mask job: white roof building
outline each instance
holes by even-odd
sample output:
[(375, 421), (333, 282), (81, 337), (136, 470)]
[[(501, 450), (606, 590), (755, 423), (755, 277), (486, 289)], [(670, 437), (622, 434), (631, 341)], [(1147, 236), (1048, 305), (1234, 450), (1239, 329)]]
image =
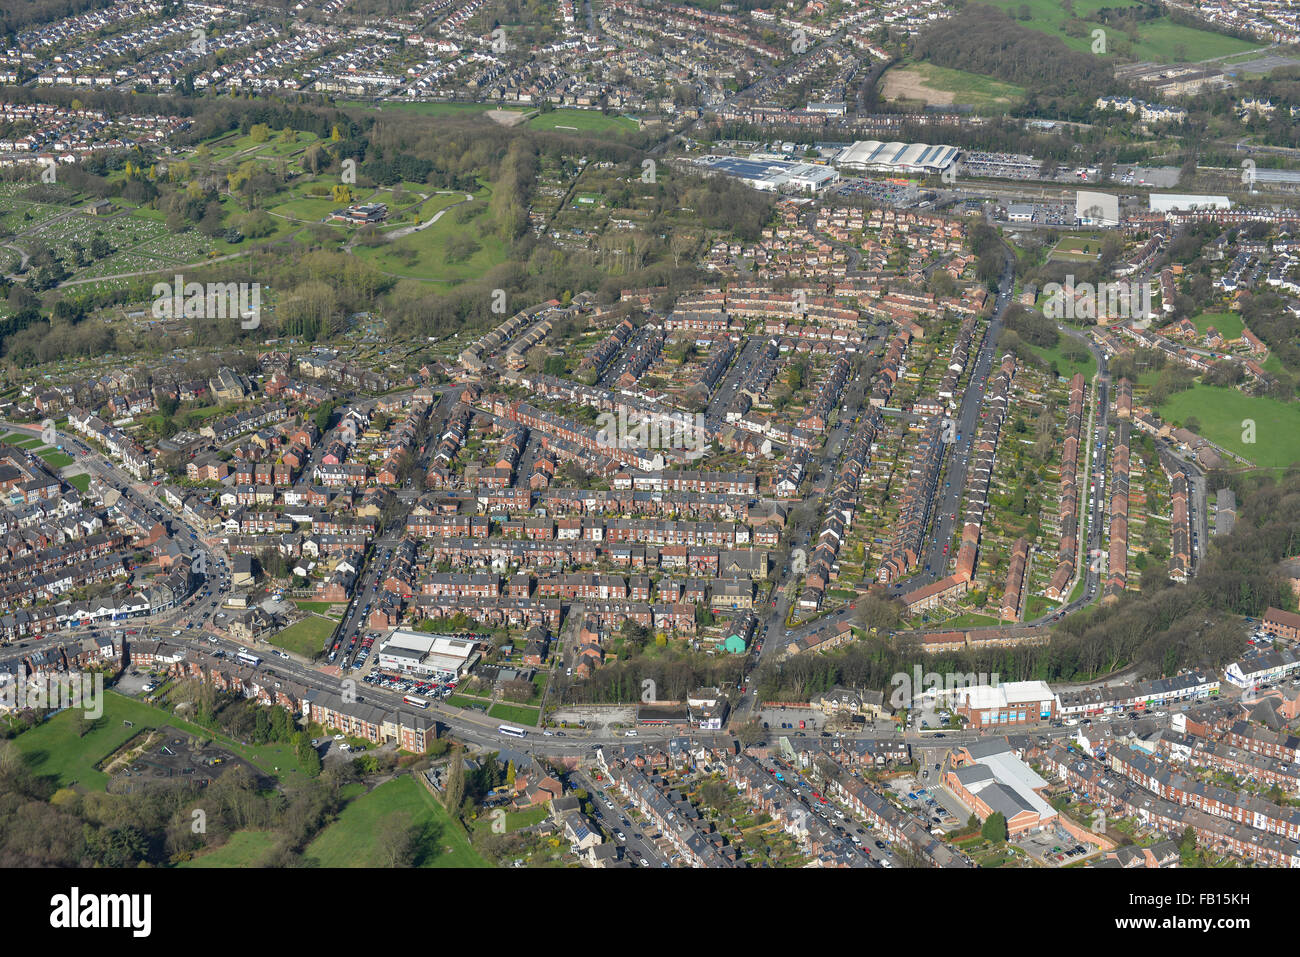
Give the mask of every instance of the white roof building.
[(1231, 209), (1232, 205), (1230, 199), (1226, 196), (1189, 194), (1162, 194), (1150, 193), (1149, 197), (1150, 211), (1160, 213), (1201, 209)]
[(466, 673), (478, 659), (475, 640), (400, 629), (394, 631), (379, 648), (379, 666), (381, 670), (428, 675), (442, 672), (459, 677)]
[(835, 165), (852, 169), (933, 174), (941, 172), (955, 161), (960, 151), (957, 147), (916, 143), (908, 144), (897, 142), (883, 143), (879, 141), (856, 141), (836, 156)]

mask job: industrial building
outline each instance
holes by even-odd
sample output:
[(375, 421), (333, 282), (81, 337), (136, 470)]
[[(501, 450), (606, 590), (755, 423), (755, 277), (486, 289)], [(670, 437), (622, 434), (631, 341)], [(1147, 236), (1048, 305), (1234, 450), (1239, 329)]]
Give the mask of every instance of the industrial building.
[(1150, 193), (1149, 198), (1149, 208), (1151, 212), (1160, 213), (1195, 210), (1214, 209), (1232, 209), (1231, 200), (1226, 196), (1191, 194), (1162, 194)]
[(852, 170), (931, 175), (941, 173), (955, 163), (960, 151), (957, 147), (944, 145), (908, 144), (897, 142), (884, 143), (872, 140), (855, 142), (843, 150), (834, 161), (836, 166)]
[(825, 166), (753, 156), (749, 158), (714, 156), (705, 156), (696, 162), (700, 165), (735, 178), (756, 189), (775, 192), (785, 189), (791, 189), (803, 192), (816, 192), (837, 181), (840, 176), (835, 169)]
[(1118, 226), (1120, 222), (1119, 203), (1118, 196), (1107, 193), (1079, 190), (1076, 194), (1076, 220), (1081, 225), (1109, 227)]

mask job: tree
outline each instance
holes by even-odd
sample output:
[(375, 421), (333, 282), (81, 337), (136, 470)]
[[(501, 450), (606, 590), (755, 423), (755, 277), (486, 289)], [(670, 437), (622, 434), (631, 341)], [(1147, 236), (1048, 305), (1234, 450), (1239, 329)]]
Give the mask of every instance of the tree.
[(444, 806), (453, 814), (457, 814), (465, 795), (465, 775), (462, 750), (459, 746), (455, 746), (452, 751), (449, 760), (444, 789)]
[(1005, 816), (1000, 812), (993, 812), (985, 821), (981, 829), (981, 836), (994, 843), (1004, 843), (1008, 838), (1008, 831)]
[(313, 778), (320, 776), (322, 768), (321, 760), (318, 752), (311, 742), (310, 736), (304, 731), (296, 733), (295, 749), (300, 764), (307, 775)]
[(1179, 845), (1181, 862), (1185, 867), (1195, 864), (1198, 844), (1196, 832), (1193, 827), (1188, 826), (1183, 833)]
[(412, 865), (417, 845), (410, 811), (397, 811), (384, 818), (380, 825), (378, 837), (378, 846), (386, 866), (391, 868), (408, 867)]
[(758, 722), (756, 720), (752, 720), (739, 729), (737, 733), (737, 737), (743, 747), (750, 747), (762, 738), (762, 732)]

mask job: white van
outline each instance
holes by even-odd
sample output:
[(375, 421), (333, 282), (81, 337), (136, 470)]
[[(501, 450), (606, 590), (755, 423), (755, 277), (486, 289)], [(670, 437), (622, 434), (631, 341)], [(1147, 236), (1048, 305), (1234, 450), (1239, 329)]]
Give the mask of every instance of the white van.
[(636, 737), (638, 733), (636, 730), (629, 730), (625, 732), (625, 736), (630, 737)]

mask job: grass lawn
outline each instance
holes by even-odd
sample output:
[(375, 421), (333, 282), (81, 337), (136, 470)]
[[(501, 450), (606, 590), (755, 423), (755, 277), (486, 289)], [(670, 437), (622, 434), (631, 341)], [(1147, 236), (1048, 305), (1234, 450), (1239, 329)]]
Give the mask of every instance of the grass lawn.
[(1058, 607), (1058, 603), (1040, 595), (1032, 595), (1027, 598), (1024, 619), (1030, 621), (1043, 615)]
[(1239, 314), (1230, 312), (1216, 312), (1212, 313), (1202, 313), (1192, 318), (1191, 321), (1203, 336), (1212, 325), (1225, 339), (1231, 340), (1240, 337), (1244, 324)]
[[(528, 826), (537, 824), (545, 820), (548, 814), (548, 809), (546, 805), (540, 805), (521, 811), (505, 811), (505, 828), (507, 832), (512, 832)], [(478, 818), (471, 824), (474, 831), (490, 830), (493, 824), (495, 811), (491, 810), (481, 811)]]
[(1101, 242), (1100, 237), (1087, 237), (1072, 235), (1066, 235), (1053, 248), (1049, 258), (1056, 260), (1071, 262), (1094, 262), (1099, 259)]
[[(507, 259), (507, 247), (497, 236), (480, 236), (477, 224), (486, 222), (485, 216), (476, 217), (468, 226), (457, 222), (458, 209), (444, 215), (433, 225), (380, 246), (370, 247), (358, 245), (352, 248), (353, 254), (372, 263), (382, 271), (402, 277), (456, 281), (480, 276)], [(450, 239), (468, 235), (478, 247), (468, 257), (455, 262), (448, 262), (447, 250)], [(425, 207), (432, 215), (444, 199), (454, 203), (455, 197), (439, 197), (430, 200)], [(486, 205), (486, 197), (477, 195), (473, 207)]]
[[(1263, 467), (1285, 467), (1300, 461), (1300, 404), (1282, 402), (1273, 398), (1248, 396), (1234, 389), (1197, 385), (1190, 389), (1173, 395), (1158, 409), (1161, 418), (1168, 422), (1183, 424), (1190, 415), (1199, 421), (1197, 433)], [(1242, 441), (1247, 418), (1255, 422), (1255, 441), (1252, 445)]]
[(334, 619), (311, 616), (273, 635), (269, 640), (270, 644), (310, 658), (322, 651), (326, 641), (338, 625), (338, 621)]
[[(103, 700), (103, 715), (84, 737), (78, 739), (75, 728), (76, 710), (68, 709), (14, 738), (14, 744), (37, 775), (54, 777), (60, 787), (78, 784), (89, 790), (104, 790), (109, 777), (93, 766), (144, 729), (171, 726), (205, 740), (210, 740), (250, 761), (267, 773), (290, 781), (301, 774), (291, 746), (279, 744), (256, 746), (242, 746), (158, 708), (106, 690)], [(125, 719), (133, 722), (133, 727), (124, 726)]]
[(498, 107), (491, 104), (459, 103), (386, 103), (379, 105), (355, 101), (347, 101), (337, 104), (342, 108), (356, 108), (380, 112), (395, 112), (429, 116), (471, 115), (488, 112)]
[[(300, 610), (320, 614), (326, 614), (336, 607), (336, 603), (324, 601), (301, 600), (294, 602)], [(340, 605), (346, 604), (344, 603), (337, 603)]]
[(454, 707), (465, 708), (472, 708), (477, 710), (476, 706), (482, 707), (488, 703), (488, 699), (481, 699), (469, 697), (461, 695), (451, 695), (446, 698), (446, 703)]
[(90, 475), (83, 473), (83, 474), (72, 476), (67, 479), (67, 482), (83, 494), (88, 494), (88, 490), (91, 479)]
[(539, 710), (536, 708), (519, 705), (499, 703), (492, 706), (488, 713), (490, 717), (516, 724), (530, 726), (535, 726), (539, 718)]
[(892, 69), (883, 77), (883, 89), (888, 97), (901, 100), (918, 100), (939, 105), (968, 105), (978, 110), (987, 109), (1000, 111), (1023, 98), (1026, 92), (1023, 88), (974, 73), (944, 67), (928, 62), (919, 62)]
[(553, 111), (540, 113), (526, 124), (533, 130), (558, 130), (562, 132), (614, 133), (621, 134), (638, 131), (638, 123), (632, 118), (621, 116), (608, 116), (599, 111), (576, 109), (558, 109)]
[(414, 777), (407, 775), (389, 781), (348, 804), (338, 818), (307, 846), (306, 856), (316, 860), (323, 867), (361, 867), (386, 865), (379, 840), (384, 820), (394, 813), (408, 812), (412, 824), (421, 829), (417, 865), (427, 867), (484, 867), (488, 865), (471, 847), (463, 831)]
[(268, 831), (247, 830), (235, 832), (224, 845), (210, 852), (203, 853), (188, 861), (182, 862), (178, 866), (184, 868), (239, 868), (256, 866), (258, 862), (275, 844), (275, 835)]
[[(1126, 50), (1135, 59), (1168, 63), (1178, 61), (1195, 61), (1243, 52), (1261, 47), (1263, 43), (1243, 41), (1208, 31), (1174, 24), (1166, 16), (1143, 22), (1137, 28), (1137, 42), (1131, 42), (1124, 32), (1112, 29), (1107, 31), (1107, 56)], [(1064, 28), (1069, 17), (1058, 0), (991, 0), (991, 4), (1015, 16), (1022, 6), (1028, 6), (1031, 19), (1020, 24), (1061, 39), (1068, 47), (1081, 52), (1092, 52), (1092, 30), (1105, 25), (1092, 18), (1103, 8), (1119, 9), (1140, 6), (1132, 0), (1075, 0), (1072, 6), (1074, 15), (1084, 21), (1086, 31), (1082, 37), (1065, 36)]]
[[(1096, 371), (1096, 362), (1091, 352), (1075, 340), (1062, 335), (1056, 347), (1050, 349), (1041, 347), (1031, 347), (1036, 355), (1040, 356), (1049, 367), (1052, 362), (1056, 363), (1058, 374), (1068, 379), (1078, 372), (1082, 372), (1086, 380), (1090, 382)], [(1064, 356), (1064, 347), (1067, 343), (1077, 343), (1085, 357), (1084, 361), (1071, 361)]]
[(54, 450), (40, 451), (36, 454), (54, 469), (59, 469), (74, 464), (74, 458), (64, 453)]
[(997, 618), (973, 612), (969, 612), (936, 624), (946, 627), (960, 628), (965, 627), (976, 627), (997, 624)]

